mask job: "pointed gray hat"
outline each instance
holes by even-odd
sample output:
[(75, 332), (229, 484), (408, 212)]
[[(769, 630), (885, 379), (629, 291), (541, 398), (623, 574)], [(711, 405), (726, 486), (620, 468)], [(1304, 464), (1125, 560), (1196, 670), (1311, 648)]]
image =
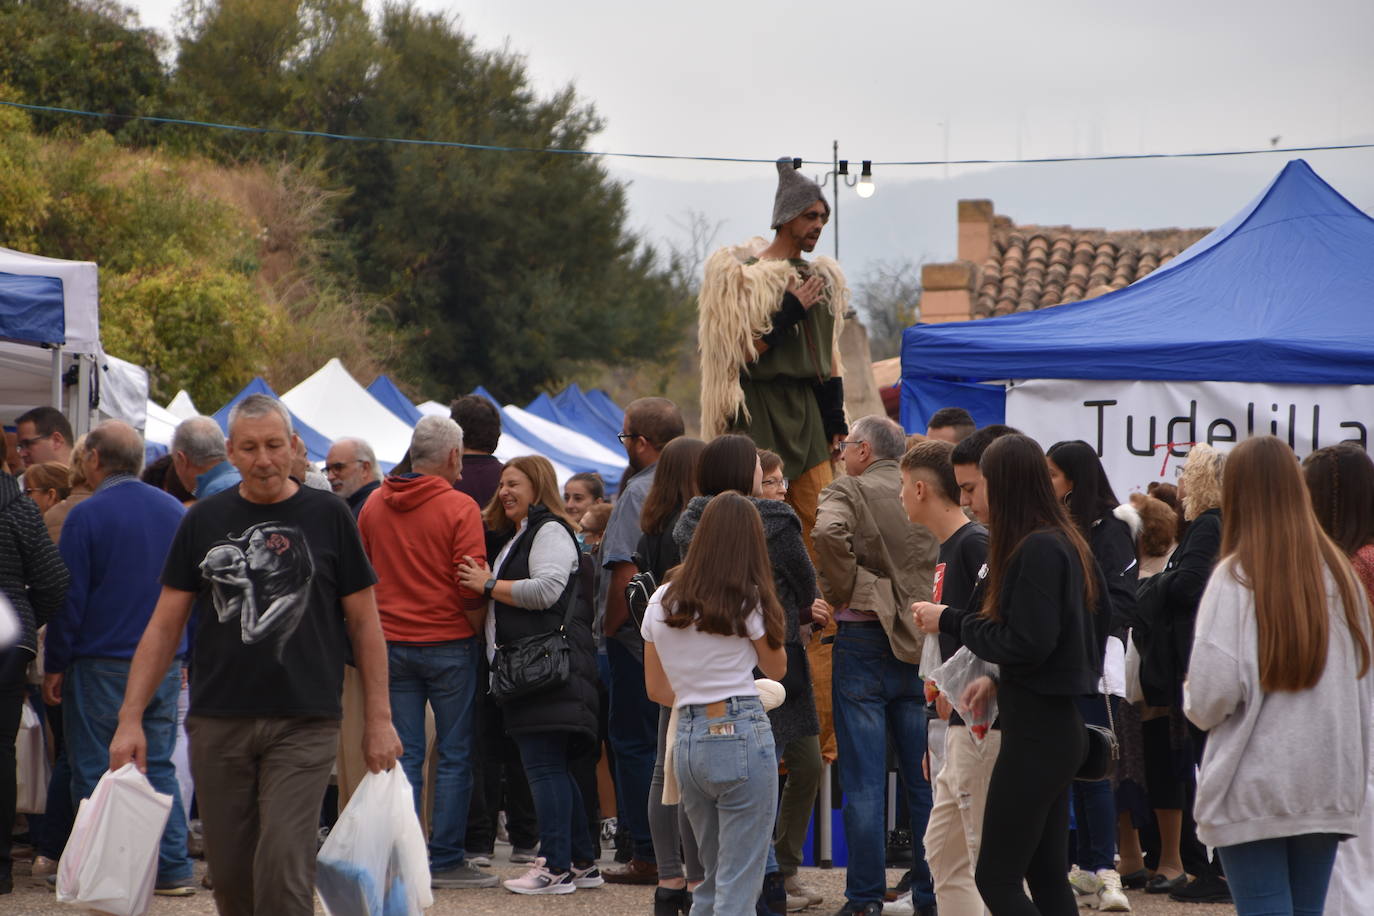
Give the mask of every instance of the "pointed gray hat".
[(779, 179), (774, 205), (771, 228), (776, 229), (799, 215), (819, 199), (830, 213), (830, 206), (820, 186), (793, 166), (793, 158), (782, 157), (776, 163)]

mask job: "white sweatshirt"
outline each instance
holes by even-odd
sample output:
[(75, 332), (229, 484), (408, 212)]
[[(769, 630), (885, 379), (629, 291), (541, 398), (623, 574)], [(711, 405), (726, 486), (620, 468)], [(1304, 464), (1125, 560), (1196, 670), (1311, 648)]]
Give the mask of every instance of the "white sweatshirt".
[[(1200, 603), (1188, 676), (1184, 686), (1184, 712), (1195, 725), (1209, 733), (1200, 772), (1195, 809), (1198, 837), (1209, 846), (1228, 846), (1265, 839), (1319, 833), (1355, 835), (1365, 799), (1374, 706), (1374, 670), (1357, 680), (1358, 660), (1333, 576), (1326, 574), (1329, 621), (1328, 657), (1318, 684), (1304, 691), (1267, 693), (1260, 688), (1254, 594), (1235, 579), (1231, 558), (1217, 565)], [(1362, 587), (1358, 590), (1362, 606), (1366, 604)]]

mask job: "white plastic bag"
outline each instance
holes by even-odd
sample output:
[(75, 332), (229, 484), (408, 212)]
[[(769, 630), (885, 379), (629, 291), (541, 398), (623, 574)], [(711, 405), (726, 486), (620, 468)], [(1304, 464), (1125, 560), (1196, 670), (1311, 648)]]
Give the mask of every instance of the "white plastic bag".
[[(930, 678), (936, 690), (944, 695), (969, 728), (975, 742), (982, 743), (991, 724), (997, 718), (997, 705), (995, 697), (987, 703), (981, 715), (976, 715), (962, 701), (963, 694), (968, 685), (982, 676), (997, 677), (998, 666), (977, 658), (966, 646), (961, 648), (942, 665), (931, 673)], [(934, 699), (927, 687), (927, 700)]]
[(21, 718), (16, 741), (16, 751), (17, 813), (41, 814), (45, 812), (48, 786), (51, 771), (42, 724), (30, 703), (25, 700), (22, 704)]
[(365, 774), (317, 856), (316, 886), (330, 916), (411, 916), (432, 905), (427, 844), (415, 810), (412, 789), (399, 764), (387, 772)]
[(924, 636), (921, 659), (918, 670), (919, 675), (925, 680), (929, 680), (933, 672), (943, 663), (938, 634), (926, 633)]
[(154, 886), (160, 840), (173, 804), (173, 796), (157, 792), (142, 773), (131, 763), (103, 775), (91, 796), (80, 803), (69, 839), (59, 863), (56, 889), (58, 902), (77, 904), (112, 916), (139, 916), (147, 910)]

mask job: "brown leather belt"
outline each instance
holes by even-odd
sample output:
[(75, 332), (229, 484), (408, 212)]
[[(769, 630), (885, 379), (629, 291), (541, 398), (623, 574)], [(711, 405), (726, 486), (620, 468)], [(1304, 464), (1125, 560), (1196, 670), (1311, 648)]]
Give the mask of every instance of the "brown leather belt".
[(708, 704), (704, 707), (708, 718), (723, 718), (727, 713), (727, 702), (723, 700)]

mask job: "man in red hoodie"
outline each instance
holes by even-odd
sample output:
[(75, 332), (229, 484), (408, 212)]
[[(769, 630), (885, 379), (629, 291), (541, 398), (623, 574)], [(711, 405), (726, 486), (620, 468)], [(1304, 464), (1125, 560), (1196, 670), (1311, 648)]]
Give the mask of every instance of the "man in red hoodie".
[(491, 887), (499, 880), (468, 863), (463, 845), (473, 780), (471, 752), (477, 682), (478, 642), (487, 605), (481, 595), (459, 586), (454, 570), (464, 557), (485, 558), (483, 523), (475, 500), (452, 487), (462, 471), (463, 432), (456, 422), (446, 417), (426, 416), (416, 426), (410, 448), (413, 473), (389, 476), (363, 508), (358, 523), (365, 549), (379, 577), (376, 591), (382, 627), (388, 647), (392, 717), (404, 748), (401, 763), (414, 791), (417, 814), (422, 811), (426, 702), (433, 708), (436, 728), (435, 747), (438, 756), (429, 848), (433, 886), (444, 888)]

